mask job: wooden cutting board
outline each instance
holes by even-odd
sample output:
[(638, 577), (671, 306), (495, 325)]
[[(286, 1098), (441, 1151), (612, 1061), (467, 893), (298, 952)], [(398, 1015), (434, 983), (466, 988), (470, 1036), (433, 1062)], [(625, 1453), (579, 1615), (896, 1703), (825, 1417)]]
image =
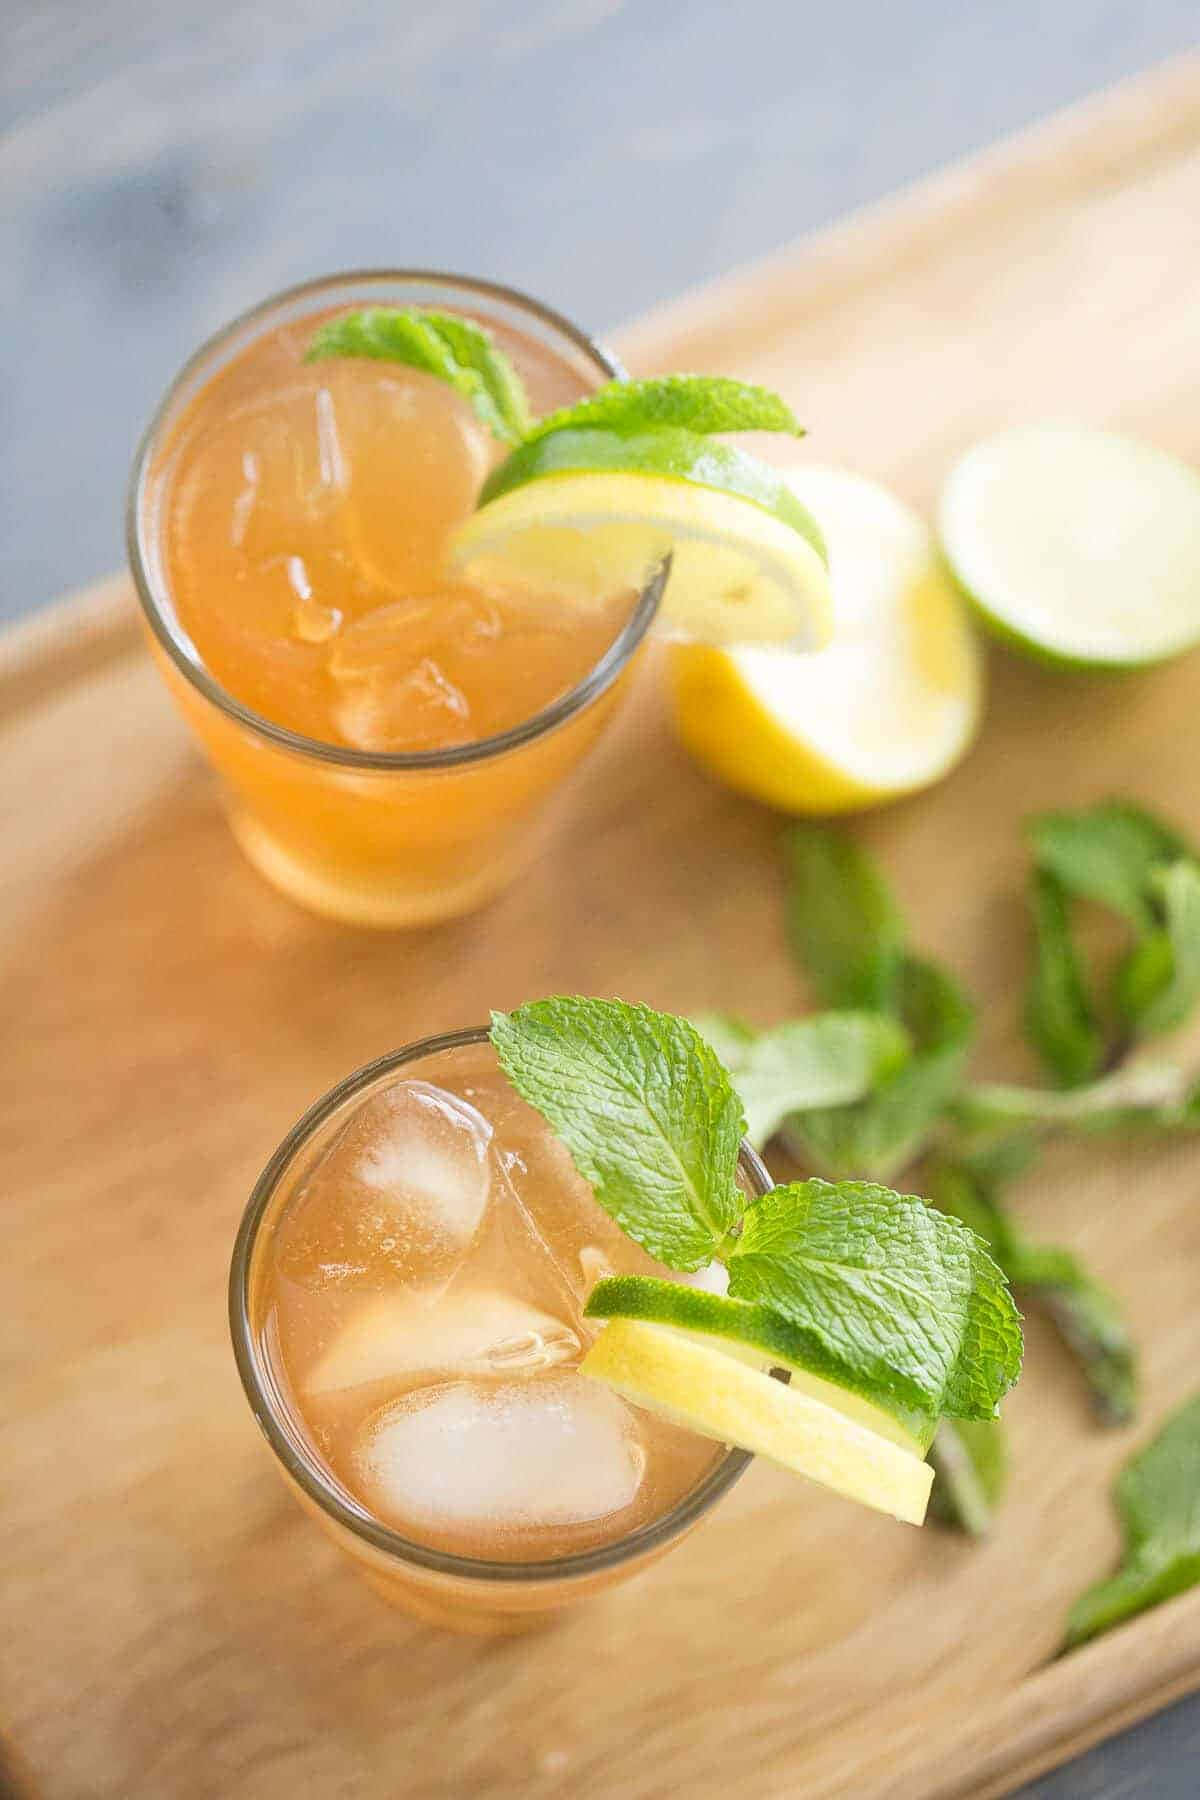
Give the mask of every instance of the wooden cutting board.
[[(1065, 1661), (1049, 1663), (1069, 1601), (1115, 1553), (1106, 1485), (1132, 1444), (1197, 1381), (1200, 1147), (1107, 1148), (1056, 1159), (1022, 1199), (1039, 1232), (1075, 1245), (1124, 1298), (1145, 1350), (1146, 1424), (1115, 1436), (1090, 1425), (1072, 1370), (1035, 1321), (1025, 1380), (1011, 1404), (1016, 1479), (998, 1531), (985, 1547), (900, 1528), (757, 1465), (702, 1531), (651, 1572), (537, 1640), (478, 1644), (419, 1627), (381, 1607), (282, 1490), (244, 1407), (225, 1338), (223, 1285), (232, 1233), (254, 1175), (298, 1111), (346, 1069), (402, 1041), (556, 989), (615, 991), (680, 1011), (730, 1005), (765, 1023), (804, 1000), (783, 948), (777, 819), (710, 785), (670, 741), (653, 676), (571, 794), (550, 854), (536, 873), (482, 917), (415, 935), (373, 936), (309, 919), (260, 883), (232, 847), (213, 792), (142, 651), (125, 584), (117, 581), (35, 621), (0, 650), (4, 838), (3, 1183), (0, 1724), (45, 1796), (220, 1800), (568, 1796), (573, 1800), (657, 1800), (662, 1795), (988, 1797), (1200, 1683), (1200, 1592), (1183, 1598)], [(974, 436), (1011, 421), (1060, 413), (1120, 425), (1200, 460), (1200, 64), (1175, 64), (622, 333), (631, 366), (726, 370), (779, 384), (810, 423), (815, 457), (849, 460), (927, 505), (950, 458)], [(1024, 956), (1018, 822), (1032, 807), (1131, 792), (1200, 831), (1200, 659), (1125, 681), (1072, 681), (997, 658), (983, 743), (941, 790), (866, 821), (863, 835), (893, 874), (921, 941), (960, 970), (985, 1004), (981, 1067), (1018, 1072), (1015, 993)]]

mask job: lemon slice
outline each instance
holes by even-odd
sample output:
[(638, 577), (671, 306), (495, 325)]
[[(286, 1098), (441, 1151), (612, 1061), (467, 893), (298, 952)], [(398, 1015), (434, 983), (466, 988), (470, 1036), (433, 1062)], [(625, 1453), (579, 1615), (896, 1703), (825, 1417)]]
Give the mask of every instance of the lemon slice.
[(787, 1386), (701, 1338), (663, 1324), (615, 1317), (602, 1331), (581, 1365), (582, 1373), (605, 1382), (626, 1399), (700, 1435), (737, 1445), (867, 1506), (915, 1525), (924, 1521), (934, 1469), (920, 1457), (805, 1391)]
[(676, 724), (684, 744), (727, 784), (792, 813), (822, 815), (853, 810), (893, 799), (928, 785), (945, 774), (964, 753), (976, 733), (981, 712), (982, 657), (964, 604), (940, 566), (932, 535), (919, 517), (885, 488), (854, 473), (816, 466), (791, 470), (789, 484), (818, 521), (828, 546), (834, 615), (834, 639), (818, 656), (803, 657), (757, 648), (720, 652), (687, 645), (671, 653)]
[(770, 1308), (735, 1297), (698, 1289), (677, 1280), (635, 1275), (610, 1277), (599, 1283), (589, 1298), (586, 1311), (589, 1318), (630, 1318), (670, 1325), (688, 1334), (720, 1339), (718, 1347), (725, 1353), (763, 1371), (777, 1367), (789, 1370), (791, 1391), (804, 1393), (913, 1454), (923, 1457), (933, 1438), (937, 1419), (898, 1404), (891, 1411), (816, 1370), (813, 1338)]
[(1045, 660), (1074, 666), (1128, 668), (1163, 660), (1200, 642), (1200, 474), (1159, 449), (1112, 433), (1067, 425), (1046, 424), (1005, 432), (975, 446), (954, 466), (943, 490), (938, 521), (943, 547), (955, 575), (984, 618), (1009, 642)]
[(828, 575), (821, 534), (786, 482), (767, 465), (724, 443), (673, 427), (629, 434), (595, 428), (562, 428), (520, 446), (485, 483), (479, 508), (454, 534), (448, 550), (449, 573), (479, 586), (516, 589), (552, 605), (586, 606), (641, 587), (668, 556), (672, 561), (656, 627), (665, 635), (707, 643), (772, 643), (810, 650), (827, 641), (831, 627)]

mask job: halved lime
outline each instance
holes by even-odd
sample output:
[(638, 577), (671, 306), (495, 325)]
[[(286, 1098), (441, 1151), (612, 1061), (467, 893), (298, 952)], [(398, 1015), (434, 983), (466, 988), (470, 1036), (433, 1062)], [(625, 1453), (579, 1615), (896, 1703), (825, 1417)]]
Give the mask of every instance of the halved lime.
[(888, 1409), (819, 1372), (812, 1342), (792, 1323), (767, 1307), (656, 1277), (616, 1276), (601, 1281), (590, 1295), (586, 1309), (588, 1317), (637, 1319), (670, 1325), (689, 1334), (718, 1339), (724, 1352), (763, 1371), (777, 1366), (790, 1371), (792, 1387), (920, 1457), (928, 1448), (938, 1421), (899, 1405)]
[(1129, 668), (1164, 660), (1200, 642), (1200, 474), (1160, 449), (1109, 432), (1068, 425), (1044, 424), (1004, 432), (975, 446), (953, 468), (942, 492), (938, 522), (942, 544), (953, 574), (986, 621), (1014, 646), (1049, 661), (1075, 666)]
[(872, 1430), (798, 1387), (785, 1385), (700, 1337), (663, 1324), (614, 1317), (601, 1333), (581, 1364), (582, 1373), (603, 1381), (630, 1401), (703, 1436), (746, 1449), (863, 1504), (915, 1525), (923, 1522), (933, 1478), (931, 1465), (880, 1432)]
[(668, 636), (709, 643), (782, 643), (798, 649), (818, 648), (830, 635), (832, 619), (824, 541), (809, 513), (774, 469), (734, 447), (675, 427), (629, 434), (595, 428), (563, 428), (521, 446), (488, 478), (478, 509), (453, 535), (448, 554), (450, 573), (478, 585), (514, 588), (554, 604), (588, 605), (640, 587), (668, 556), (672, 562), (657, 627)]

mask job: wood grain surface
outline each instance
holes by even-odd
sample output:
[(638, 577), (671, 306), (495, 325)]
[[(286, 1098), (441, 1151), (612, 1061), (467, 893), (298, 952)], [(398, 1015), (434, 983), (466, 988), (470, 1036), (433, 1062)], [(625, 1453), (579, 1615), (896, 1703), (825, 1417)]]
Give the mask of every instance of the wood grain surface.
[[(703, 1529), (654, 1570), (538, 1639), (484, 1645), (423, 1629), (384, 1609), (283, 1492), (243, 1405), (224, 1334), (224, 1273), (235, 1224), (257, 1170), (301, 1108), (351, 1066), (408, 1038), (562, 987), (620, 993), (678, 1010), (730, 1005), (765, 1023), (804, 1001), (783, 949), (777, 819), (710, 785), (672, 743), (651, 669), (608, 743), (572, 784), (550, 853), (524, 884), (479, 918), (411, 936), (370, 936), (309, 919), (261, 884), (234, 851), (212, 789), (142, 654), (122, 583), (40, 620), (0, 655), (6, 851), (1, 903), (9, 1062), (0, 1094), (6, 1237), (0, 1305), (5, 1457), (0, 1492), (0, 1723), (46, 1797), (474, 1797), (648, 1800), (674, 1796), (992, 1796), (1200, 1682), (1200, 1595), (1187, 1596), (1070, 1658), (1049, 1664), (1069, 1601), (1115, 1554), (1106, 1484), (1134, 1441), (1196, 1382), (1200, 1147), (1147, 1146), (1056, 1154), (1020, 1200), (1041, 1233), (1073, 1244), (1123, 1297), (1145, 1351), (1146, 1427), (1111, 1435), (1092, 1428), (1069, 1366), (1034, 1322), (1026, 1378), (1010, 1404), (1016, 1475), (1000, 1528), (984, 1548), (898, 1527), (757, 1465)], [(1200, 266), (1200, 66), (1183, 63), (1083, 109), (836, 232), (626, 331), (620, 345), (633, 365), (719, 368), (779, 383), (810, 423), (814, 458), (849, 460), (927, 504), (948, 458), (974, 435), (1012, 419), (1061, 413), (1123, 425), (1194, 458), (1200, 455), (1200, 348), (1193, 316)], [(1130, 792), (1200, 831), (1200, 659), (1125, 681), (1072, 681), (997, 658), (981, 746), (937, 793), (869, 819), (862, 832), (893, 874), (919, 939), (961, 971), (985, 1005), (979, 1066), (1021, 1072), (1014, 997), (1024, 957), (1018, 822), (1031, 807)]]

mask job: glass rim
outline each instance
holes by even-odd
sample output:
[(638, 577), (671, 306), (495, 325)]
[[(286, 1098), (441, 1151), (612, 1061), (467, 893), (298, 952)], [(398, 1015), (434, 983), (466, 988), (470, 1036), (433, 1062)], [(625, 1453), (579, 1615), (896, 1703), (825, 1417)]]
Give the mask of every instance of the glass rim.
[(139, 604), (156, 642), (191, 687), (244, 728), (297, 755), (346, 769), (386, 771), (429, 771), (474, 764), (520, 748), (567, 722), (601, 696), (625, 669), (653, 622), (666, 580), (666, 564), (659, 567), (641, 590), (631, 615), (588, 674), (540, 710), (506, 731), (463, 744), (422, 751), (379, 752), (328, 743), (279, 725), (237, 699), (205, 667), (197, 652), (187, 647), (168, 616), (169, 596), (166, 581), (156, 582), (143, 547), (144, 506), (152, 461), (179, 397), (206, 362), (246, 330), (281, 309), (336, 288), (398, 285), (442, 286), (513, 307), (556, 331), (593, 363), (604, 379), (626, 379), (626, 370), (613, 353), (558, 311), (517, 289), (481, 278), (431, 268), (359, 268), (314, 278), (279, 291), (244, 311), (206, 338), (176, 373), (155, 409), (136, 450), (127, 491), (125, 525), (127, 558)]
[[(606, 1571), (669, 1544), (703, 1516), (732, 1487), (753, 1459), (751, 1452), (728, 1446), (722, 1459), (667, 1513), (639, 1526), (612, 1543), (541, 1560), (505, 1562), (456, 1554), (420, 1544), (346, 1504), (313, 1455), (305, 1455), (281, 1423), (262, 1379), (250, 1308), (253, 1261), (260, 1226), (280, 1180), (313, 1135), (343, 1104), (387, 1074), (417, 1060), (489, 1041), (488, 1026), (429, 1036), (385, 1054), (354, 1070), (311, 1105), (283, 1139), (256, 1182), (235, 1239), (229, 1278), (229, 1320), (235, 1358), (245, 1394), (259, 1426), (287, 1475), (324, 1514), (375, 1551), (447, 1576), (486, 1581), (537, 1583), (568, 1579)], [(745, 1138), (739, 1147), (739, 1168), (746, 1174), (757, 1196), (774, 1185), (764, 1163)]]

